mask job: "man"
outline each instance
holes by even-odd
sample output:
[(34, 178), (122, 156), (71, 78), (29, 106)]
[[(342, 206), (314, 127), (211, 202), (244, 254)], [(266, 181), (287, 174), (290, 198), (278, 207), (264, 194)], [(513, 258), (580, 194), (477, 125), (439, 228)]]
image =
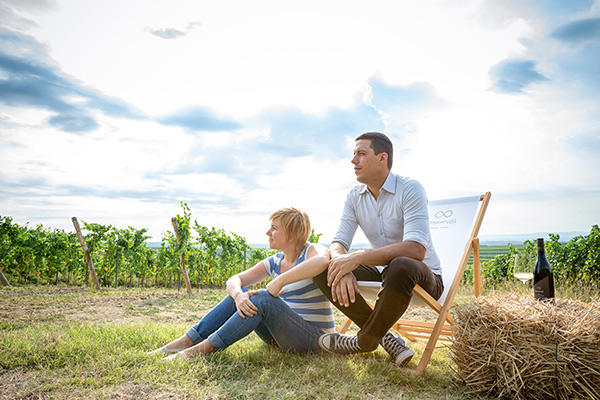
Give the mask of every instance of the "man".
[[(355, 322), (361, 328), (355, 337), (333, 333), (321, 335), (319, 345), (326, 351), (341, 354), (347, 354), (374, 351), (380, 343), (399, 367), (407, 364), (415, 353), (401, 339), (388, 331), (406, 310), (410, 302), (414, 286), (418, 284), (437, 300), (443, 292), (442, 272), (439, 259), (431, 242), (426, 193), (418, 181), (392, 174), (393, 146), (387, 135), (376, 132), (366, 132), (356, 138), (352, 162), (357, 179), (360, 183), (351, 190), (347, 197), (339, 227), (330, 247), (332, 258), (326, 271), (314, 278), (316, 284), (336, 307)], [(357, 280), (383, 282), (373, 311), (359, 293)], [(371, 245), (371, 249), (348, 253), (356, 230), (360, 226)]]

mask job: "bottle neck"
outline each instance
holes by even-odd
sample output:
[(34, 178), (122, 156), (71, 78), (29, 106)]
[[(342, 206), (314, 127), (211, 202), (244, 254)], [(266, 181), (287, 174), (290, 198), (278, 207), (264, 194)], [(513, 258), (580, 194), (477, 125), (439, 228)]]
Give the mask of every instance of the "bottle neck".
[(544, 243), (543, 239), (537, 239), (537, 242), (538, 254), (543, 254), (545, 252)]

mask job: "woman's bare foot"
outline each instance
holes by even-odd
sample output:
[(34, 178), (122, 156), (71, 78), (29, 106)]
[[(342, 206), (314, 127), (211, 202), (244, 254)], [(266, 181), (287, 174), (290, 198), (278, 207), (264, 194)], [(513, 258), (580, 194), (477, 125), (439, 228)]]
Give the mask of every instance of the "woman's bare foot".
[(158, 353), (171, 354), (178, 353), (194, 345), (193, 341), (186, 334), (166, 345), (152, 351), (147, 354), (154, 354)]
[(164, 358), (165, 361), (172, 361), (178, 358), (183, 359), (187, 359), (194, 358), (209, 354), (215, 351), (215, 349), (208, 340), (205, 340), (200, 343), (186, 350), (181, 351)]
[(215, 351), (215, 349), (212, 345), (208, 340), (203, 340), (202, 342), (188, 349), (183, 352), (186, 356), (191, 358), (209, 354)]

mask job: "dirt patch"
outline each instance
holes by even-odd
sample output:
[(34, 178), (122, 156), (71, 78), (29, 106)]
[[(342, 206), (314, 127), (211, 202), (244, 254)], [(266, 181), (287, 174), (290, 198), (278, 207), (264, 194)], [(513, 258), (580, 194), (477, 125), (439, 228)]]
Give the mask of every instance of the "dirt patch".
[(42, 377), (35, 371), (24, 371), (17, 370), (0, 373), (0, 400), (44, 400), (48, 399), (69, 400), (73, 398), (98, 399), (140, 399), (157, 400), (182, 399), (193, 400), (197, 397), (191, 397), (187, 394), (182, 393), (175, 388), (168, 389), (164, 388), (157, 388), (145, 383), (127, 383), (122, 385), (110, 386), (91, 391), (84, 391), (80, 389), (66, 388), (62, 387), (60, 378)]
[(197, 295), (189, 296), (173, 291), (169, 292), (149, 291), (145, 293), (114, 290), (97, 292), (78, 289), (73, 290), (57, 289), (33, 290), (21, 289), (0, 294), (0, 321), (15, 324), (41, 323), (48, 324), (74, 321), (85, 322), (136, 322), (148, 320), (173, 321), (187, 321), (205, 314), (211, 308)]
[(8, 371), (0, 374), (0, 400), (27, 400), (48, 399), (50, 398), (48, 394), (35, 390), (31, 379), (26, 372), (17, 370), (13, 371)]
[[(13, 325), (24, 325), (32, 323), (42, 323), (47, 324), (73, 322), (126, 323), (148, 321), (194, 323), (204, 315), (226, 295), (225, 291), (216, 289), (195, 293), (191, 296), (175, 290), (166, 290), (144, 289), (140, 290), (108, 289), (98, 292), (84, 288), (66, 289), (62, 288), (52, 289), (23, 288), (0, 294), (0, 323), (9, 323)], [(410, 307), (402, 318), (426, 321), (435, 321), (436, 314), (433, 310), (423, 307)], [(341, 324), (345, 318), (339, 311), (335, 310), (336, 324)], [(354, 325), (348, 333), (357, 331)]]

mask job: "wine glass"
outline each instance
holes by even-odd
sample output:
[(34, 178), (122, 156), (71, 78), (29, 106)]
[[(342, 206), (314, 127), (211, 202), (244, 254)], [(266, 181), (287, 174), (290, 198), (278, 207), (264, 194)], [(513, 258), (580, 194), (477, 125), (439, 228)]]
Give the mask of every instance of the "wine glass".
[(529, 255), (525, 253), (515, 254), (513, 275), (518, 279), (525, 285), (529, 280), (533, 279), (533, 264), (531, 259)]

